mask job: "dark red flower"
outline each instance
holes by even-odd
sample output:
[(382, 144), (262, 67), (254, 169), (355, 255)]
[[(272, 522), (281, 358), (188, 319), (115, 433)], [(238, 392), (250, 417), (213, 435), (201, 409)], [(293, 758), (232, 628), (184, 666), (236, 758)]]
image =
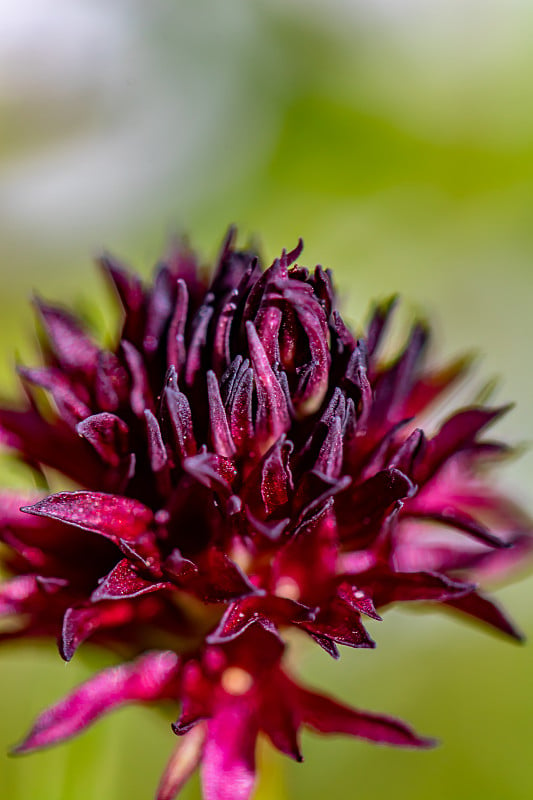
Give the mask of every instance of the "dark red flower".
[(100, 673), (42, 714), (17, 752), (26, 752), (65, 740), (110, 710), (126, 703), (172, 700), (182, 708), (173, 729), (181, 739), (159, 786), (158, 800), (172, 799), (201, 761), (205, 800), (246, 800), (253, 790), (255, 741), (261, 732), (282, 752), (300, 761), (299, 730), (304, 726), (412, 748), (432, 744), (399, 721), (349, 708), (298, 685), (283, 666), (284, 632), (295, 628), (337, 658), (339, 645), (374, 648), (364, 623), (392, 603), (422, 601), (444, 604), (519, 638), (517, 630), (494, 603), (477, 590), (477, 576), (506, 571), (530, 549), (529, 520), (487, 482), (486, 464), (506, 454), (506, 447), (481, 435), (505, 410), (472, 407), (458, 411), (429, 435), (420, 428), (422, 415), (467, 369), (464, 360), (436, 370), (425, 365), (428, 328), (415, 323), (403, 351), (389, 363), (379, 355), (393, 304), (376, 307), (364, 337), (353, 337), (337, 310), (329, 271), (294, 266), (303, 246), (281, 256), (264, 273), (254, 253), (236, 250), (231, 230), (209, 283), (186, 246), (177, 246), (159, 266), (150, 287), (106, 255), (101, 262), (121, 302), (123, 315), (121, 335), (111, 349), (102, 349), (71, 313), (37, 302), (45, 337), (43, 367), (19, 369), (26, 398), (24, 407), (0, 409), (0, 435), (46, 486), (51, 468), (80, 488), (43, 496), (3, 496), (0, 510), (5, 569), (12, 575), (0, 588), (0, 612), (18, 619), (0, 638), (57, 637), (65, 661), (88, 639), (127, 660)]

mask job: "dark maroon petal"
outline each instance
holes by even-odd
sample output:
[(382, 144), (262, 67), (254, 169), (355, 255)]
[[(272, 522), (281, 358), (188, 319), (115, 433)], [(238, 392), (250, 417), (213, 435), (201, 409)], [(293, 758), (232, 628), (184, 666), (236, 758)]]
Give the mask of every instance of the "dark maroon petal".
[(261, 728), (269, 738), (272, 743), (279, 751), (292, 758), (299, 763), (303, 762), (303, 757), (300, 748), (298, 735), (300, 722), (298, 712), (293, 707), (290, 695), (285, 697), (281, 688), (277, 683), (273, 683), (268, 692), (262, 705), (260, 718)]
[(293, 450), (293, 443), (281, 436), (264, 457), (261, 467), (261, 484), (260, 488), (262, 500), (267, 514), (271, 514), (286, 504), (289, 500), (290, 493), (294, 490), (294, 486), (290, 467), (289, 458)]
[(416, 518), (425, 519), (445, 525), (451, 526), (469, 535), (475, 539), (491, 547), (505, 549), (511, 545), (493, 534), (483, 525), (465, 512), (447, 505), (442, 508), (431, 508), (431, 501), (427, 505), (423, 502), (417, 502), (417, 498), (407, 511), (406, 516)]
[(183, 466), (186, 472), (192, 476), (202, 484), (208, 488), (224, 492), (230, 494), (231, 483), (236, 476), (236, 468), (231, 460), (202, 449), (202, 451), (196, 455), (184, 459)]
[(199, 573), (198, 582), (193, 586), (193, 590), (207, 602), (221, 602), (246, 596), (260, 592), (250, 581), (246, 575), (226, 554), (216, 547), (210, 547), (201, 559), (198, 559)]
[(167, 696), (168, 689), (177, 672), (178, 658), (174, 653), (167, 651), (147, 653), (134, 662), (104, 670), (80, 686), (64, 699), (41, 714), (26, 739), (14, 749), (15, 753), (22, 754), (53, 745), (63, 741), (78, 733), (104, 714), (116, 708), (132, 702), (150, 702)]
[(375, 643), (364, 627), (359, 613), (339, 598), (335, 598), (326, 608), (320, 610), (314, 621), (303, 623), (302, 627), (310, 633), (325, 637), (337, 643), (356, 648), (375, 648)]
[(171, 588), (170, 584), (166, 582), (156, 582), (142, 578), (134, 569), (126, 558), (121, 560), (114, 568), (101, 582), (98, 587), (91, 595), (91, 601), (95, 602), (105, 600), (123, 599), (136, 597), (165, 589)]
[(379, 743), (403, 747), (426, 748), (436, 745), (434, 740), (418, 736), (411, 728), (404, 723), (391, 717), (360, 711), (338, 703), (328, 697), (317, 694), (296, 686), (294, 690), (302, 722), (320, 732), (347, 734)]
[(207, 722), (207, 733), (201, 770), (202, 786), (205, 800), (249, 800), (253, 791), (255, 780), (255, 745), (258, 732), (258, 722), (255, 716), (254, 710), (246, 696), (236, 697), (229, 697), (220, 705), (215, 715)]
[(374, 388), (374, 400), (371, 415), (371, 421), (381, 423), (386, 420), (391, 424), (405, 417), (405, 404), (416, 380), (419, 364), (423, 357), (428, 340), (428, 329), (423, 323), (415, 323), (412, 327), (408, 341), (403, 351), (392, 366), (387, 369), (379, 376)]
[(69, 380), (64, 377), (59, 370), (48, 368), (32, 369), (19, 367), (19, 374), (26, 380), (49, 391), (53, 398), (60, 415), (69, 425), (74, 426), (82, 419), (90, 415), (91, 410), (75, 393)]
[(111, 254), (105, 253), (98, 259), (116, 291), (123, 308), (125, 317), (122, 335), (123, 339), (127, 340), (137, 345), (141, 343), (144, 326), (144, 315), (145, 293), (141, 280), (138, 276), (126, 269)]
[(174, 389), (170, 386), (167, 386), (163, 393), (162, 401), (169, 418), (176, 446), (181, 459), (194, 455), (197, 451), (197, 447), (194, 435), (190, 405), (186, 396), (182, 393)]
[(215, 451), (218, 455), (230, 458), (234, 455), (236, 449), (231, 434), (228, 421), (221, 397), (218, 381), (214, 372), (211, 370), (207, 372), (207, 384), (210, 414), (210, 426), (211, 440)]
[(123, 340), (121, 345), (131, 378), (131, 382), (130, 399), (131, 407), (137, 417), (142, 417), (146, 409), (154, 410), (154, 405), (153, 398), (150, 388), (147, 374), (143, 359), (140, 353), (130, 342)]
[(424, 370), (419, 376), (412, 388), (409, 396), (406, 400), (403, 413), (408, 417), (421, 413), (455, 383), (466, 375), (472, 365), (473, 357), (468, 355), (459, 358), (439, 370)]
[(200, 372), (202, 361), (202, 353), (206, 343), (208, 327), (214, 312), (213, 308), (209, 303), (213, 299), (213, 295), (207, 295), (206, 301), (197, 312), (192, 324), (192, 333), (188, 351), (185, 369), (185, 383), (189, 386), (193, 385), (196, 375)]
[(248, 365), (247, 358), (235, 377), (230, 397), (227, 401), (230, 421), (230, 430), (234, 443), (241, 452), (252, 446), (254, 439), (253, 410), (252, 411), (254, 376), (253, 370)]
[(156, 418), (150, 410), (145, 409), (144, 414), (147, 429), (148, 449), (150, 460), (150, 464), (153, 471), (157, 473), (161, 471), (167, 464), (168, 460), (167, 452), (163, 440), (160, 427)]
[(257, 400), (256, 434), (266, 441), (262, 449), (267, 449), (290, 427), (290, 418), (286, 398), (278, 379), (271, 367), (264, 349), (252, 322), (246, 322), (246, 328), (251, 359), (254, 372)]
[(70, 661), (79, 646), (96, 632), (103, 629), (117, 627), (131, 622), (134, 617), (134, 609), (129, 602), (113, 602), (76, 608), (70, 608), (65, 612), (59, 646), (61, 655), (65, 661)]
[(378, 621), (382, 619), (376, 611), (372, 598), (356, 585), (352, 585), (344, 580), (339, 586), (337, 590), (337, 594), (340, 599), (354, 610)]
[(163, 264), (158, 267), (155, 275), (153, 287), (149, 294), (146, 315), (146, 321), (143, 342), (143, 349), (149, 356), (158, 350), (164, 331), (173, 312), (173, 305), (175, 298), (175, 280), (167, 266)]
[(200, 721), (210, 716), (212, 712), (213, 689), (212, 684), (197, 661), (191, 660), (185, 663), (181, 677), (180, 693), (182, 702), (180, 716), (177, 722), (172, 723), (171, 727), (175, 734), (179, 736), (186, 734)]
[(505, 413), (509, 407), (503, 407), (496, 409), (473, 408), (457, 413), (445, 422), (435, 437), (428, 441), (423, 460), (418, 466), (416, 477), (417, 482), (425, 482), (451, 457), (463, 449), (474, 443), (477, 434)]
[(327, 391), (331, 359), (329, 349), (329, 334), (324, 310), (314, 295), (288, 289), (283, 292), (285, 298), (289, 301), (295, 310), (300, 324), (305, 332), (309, 354), (309, 361), (300, 370), (299, 384), (293, 398), (294, 405), (300, 415), (315, 413), (320, 407)]
[(373, 534), (378, 534), (386, 517), (396, 502), (413, 494), (414, 486), (407, 476), (395, 468), (382, 471), (340, 496), (338, 504), (339, 520), (342, 526), (342, 538), (348, 541), (355, 542)]
[(326, 636), (322, 635), (308, 629), (307, 632), (316, 643), (329, 655), (336, 660), (340, 659), (340, 654), (339, 650), (334, 641), (330, 638)]
[(397, 303), (398, 297), (395, 295), (374, 308), (371, 319), (368, 325), (366, 340), (369, 354), (372, 356), (379, 346), (384, 332), (389, 322), (393, 311)]
[(424, 449), (426, 441), (426, 437), (421, 429), (415, 429), (402, 444), (391, 459), (388, 466), (396, 468), (406, 474), (413, 475), (414, 464), (419, 455)]
[(457, 599), (449, 599), (445, 601), (448, 606), (487, 624), (519, 642), (524, 641), (524, 635), (517, 629), (513, 623), (502, 611), (496, 603), (483, 596), (476, 592), (472, 592)]
[(98, 406), (104, 411), (113, 412), (117, 410), (122, 402), (127, 398), (129, 389), (128, 373), (114, 354), (108, 351), (101, 351), (98, 355), (95, 379), (95, 393)]
[(52, 594), (67, 586), (67, 580), (59, 578), (50, 578), (32, 574), (16, 576), (3, 582), (0, 586), (0, 616), (21, 613), (29, 610), (28, 602), (41, 596), (44, 600), (45, 594)]
[(273, 623), (277, 625), (285, 625), (307, 621), (314, 618), (314, 610), (302, 604), (287, 598), (261, 594), (260, 596), (248, 597), (230, 605), (221, 620), (214, 632), (207, 637), (207, 641), (211, 644), (219, 644), (234, 640), (252, 625), (256, 623)]
[(189, 297), (186, 283), (181, 278), (176, 285), (176, 297), (174, 311), (171, 323), (169, 328), (167, 350), (167, 364), (175, 368), (178, 375), (181, 373), (186, 359), (185, 332), (187, 317)]
[(94, 492), (80, 492), (65, 492), (52, 495), (32, 505), (20, 509), (28, 513), (55, 519), (104, 536), (114, 541), (121, 539), (134, 542), (152, 523), (153, 514), (146, 506), (131, 498)]
[(94, 373), (98, 356), (99, 349), (83, 330), (78, 320), (66, 311), (48, 305), (37, 299), (36, 304), (41, 316), (48, 338), (57, 357), (62, 365), (67, 369), (80, 371), (90, 375)]
[(116, 415), (106, 412), (89, 416), (77, 424), (76, 429), (79, 435), (87, 440), (106, 463), (117, 468), (128, 452), (128, 441), (129, 429), (126, 423)]
[(445, 575), (431, 572), (393, 572), (386, 569), (382, 571), (378, 569), (374, 573), (358, 576), (367, 593), (372, 597), (374, 604), (378, 607), (394, 602), (433, 601), (438, 602), (446, 602), (453, 598), (460, 598), (471, 593), (475, 588), (474, 584), (451, 579)]

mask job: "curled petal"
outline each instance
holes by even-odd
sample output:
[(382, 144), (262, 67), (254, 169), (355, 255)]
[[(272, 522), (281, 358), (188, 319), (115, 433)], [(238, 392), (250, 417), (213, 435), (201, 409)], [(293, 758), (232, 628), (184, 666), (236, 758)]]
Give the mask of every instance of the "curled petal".
[(58, 359), (65, 368), (90, 374), (94, 373), (99, 351), (97, 347), (82, 329), (78, 321), (69, 313), (61, 309), (50, 306), (37, 299), (36, 303), (50, 342)]
[(127, 453), (129, 428), (123, 420), (111, 413), (104, 412), (99, 414), (88, 416), (76, 426), (77, 433), (87, 440), (101, 457), (105, 461), (113, 467), (117, 467)]
[(147, 580), (141, 577), (131, 565), (127, 558), (121, 560), (107, 576), (102, 581), (96, 590), (92, 593), (91, 598), (93, 602), (104, 600), (123, 599), (136, 597), (171, 587), (169, 583)]
[(96, 632), (108, 628), (114, 628), (131, 622), (135, 615), (135, 610), (129, 602), (117, 602), (104, 603), (76, 608), (68, 608), (64, 615), (61, 636), (59, 642), (60, 654), (65, 661), (70, 661), (79, 646)]

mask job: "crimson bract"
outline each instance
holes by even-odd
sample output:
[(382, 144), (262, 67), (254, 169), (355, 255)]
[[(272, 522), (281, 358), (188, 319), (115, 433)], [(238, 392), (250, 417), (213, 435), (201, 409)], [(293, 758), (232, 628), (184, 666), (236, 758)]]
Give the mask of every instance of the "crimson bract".
[(41, 715), (17, 752), (27, 752), (65, 740), (114, 708), (133, 702), (175, 701), (177, 745), (158, 788), (157, 800), (172, 799), (200, 763), (205, 800), (247, 800), (253, 791), (255, 741), (262, 732), (280, 751), (300, 761), (299, 733), (302, 727), (407, 747), (427, 747), (432, 743), (395, 719), (350, 708), (300, 685), (283, 664), (287, 631), (298, 631), (337, 659), (340, 646), (374, 648), (364, 624), (392, 603), (422, 601), (453, 608), (519, 639), (519, 635), (502, 611), (478, 590), (476, 579), (485, 572), (506, 572), (529, 547), (528, 521), (487, 482), (486, 464), (508, 450), (483, 434), (503, 410), (470, 406), (452, 414), (434, 431), (421, 430), (420, 417), (466, 371), (465, 359), (436, 370), (426, 365), (427, 326), (415, 323), (401, 353), (387, 363), (380, 354), (393, 303), (376, 307), (364, 335), (356, 338), (339, 315), (329, 272), (297, 266), (302, 244), (263, 271), (255, 253), (237, 250), (231, 230), (209, 281), (186, 246), (175, 246), (148, 286), (107, 255), (101, 261), (124, 310), (121, 331), (112, 349), (102, 348), (72, 314), (38, 301), (45, 337), (43, 367), (19, 369), (26, 399), (23, 407), (0, 409), (0, 438), (46, 482), (50, 468), (64, 475), (79, 490), (27, 496), (3, 494), (0, 511), (4, 569), (11, 575), (0, 588), (0, 613), (18, 618), (0, 637), (55, 637), (67, 662), (86, 640), (110, 650), (120, 659)]

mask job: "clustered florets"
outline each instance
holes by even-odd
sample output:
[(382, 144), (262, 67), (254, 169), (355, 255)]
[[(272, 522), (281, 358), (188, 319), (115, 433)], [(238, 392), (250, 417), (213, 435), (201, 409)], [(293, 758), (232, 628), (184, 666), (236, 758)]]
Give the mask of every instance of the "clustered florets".
[(67, 662), (86, 639), (130, 661), (104, 670), (43, 714), (17, 752), (25, 752), (66, 739), (106, 712), (127, 702), (174, 700), (182, 709), (172, 728), (182, 738), (159, 785), (158, 800), (171, 800), (201, 761), (205, 800), (246, 800), (253, 790), (255, 743), (260, 731), (280, 750), (300, 761), (299, 728), (351, 734), (387, 744), (422, 747), (431, 743), (397, 720), (352, 709), (297, 685), (282, 663), (286, 630), (300, 631), (337, 659), (339, 645), (374, 647), (364, 622), (392, 603), (407, 601), (442, 603), (518, 638), (512, 623), (472, 582), (485, 571), (505, 571), (529, 549), (528, 521), (515, 506), (488, 486), (479, 466), (506, 453), (505, 445), (478, 437), (503, 412), (474, 406), (457, 412), (429, 436), (418, 426), (420, 415), (466, 372), (464, 359), (436, 371), (425, 365), (427, 326), (416, 323), (401, 354), (387, 364), (379, 353), (393, 304), (376, 307), (364, 336), (355, 339), (337, 310), (329, 271), (294, 266), (303, 246), (281, 256), (263, 273), (255, 253), (237, 250), (230, 230), (209, 284), (186, 245), (177, 245), (157, 269), (151, 287), (107, 256), (101, 260), (124, 309), (121, 333), (113, 349), (101, 349), (73, 315), (40, 302), (38, 307), (45, 334), (44, 367), (19, 369), (27, 399), (24, 409), (0, 409), (0, 436), (46, 483), (50, 468), (64, 475), (81, 489), (48, 495), (2, 496), (0, 537), (6, 546), (2, 562), (11, 576), (0, 588), (0, 612), (20, 619), (0, 637), (57, 637), (61, 654)]

